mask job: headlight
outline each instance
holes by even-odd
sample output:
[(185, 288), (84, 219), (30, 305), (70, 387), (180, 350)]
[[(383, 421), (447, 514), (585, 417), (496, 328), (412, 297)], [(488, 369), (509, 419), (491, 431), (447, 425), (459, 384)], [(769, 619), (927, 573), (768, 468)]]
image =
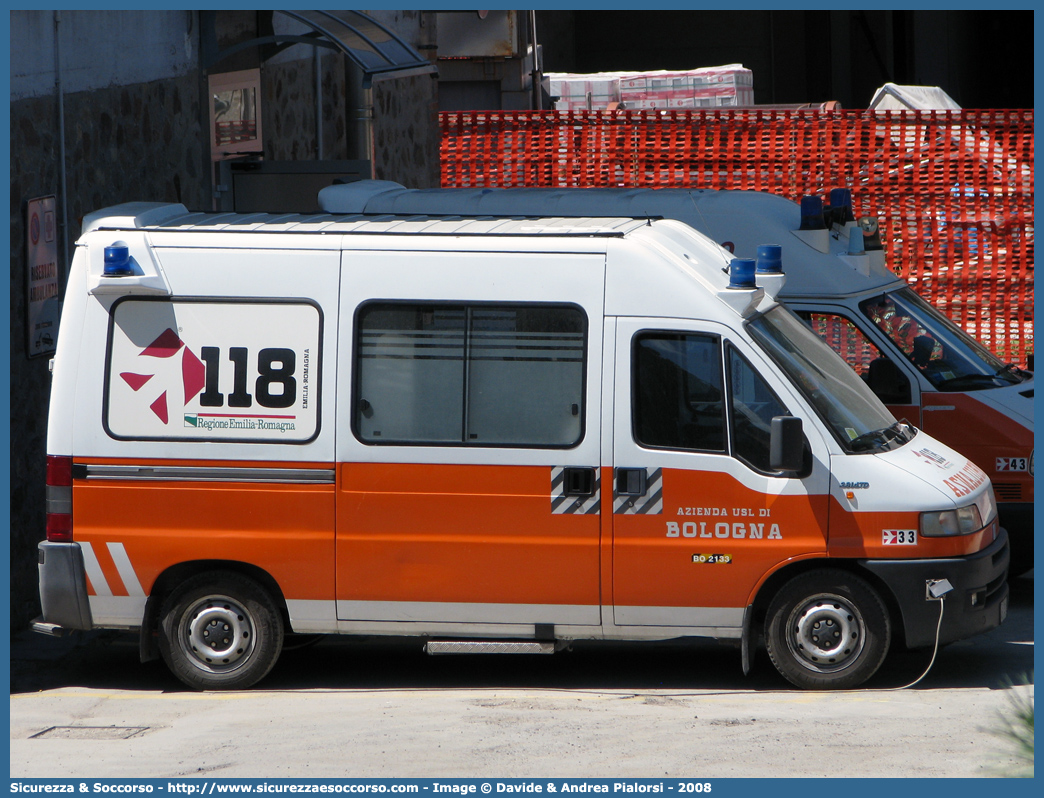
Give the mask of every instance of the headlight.
[(930, 537), (953, 536), (969, 534), (979, 531), (982, 527), (981, 517), (978, 509), (974, 504), (954, 510), (922, 513), (920, 517), (920, 527), (922, 536)]

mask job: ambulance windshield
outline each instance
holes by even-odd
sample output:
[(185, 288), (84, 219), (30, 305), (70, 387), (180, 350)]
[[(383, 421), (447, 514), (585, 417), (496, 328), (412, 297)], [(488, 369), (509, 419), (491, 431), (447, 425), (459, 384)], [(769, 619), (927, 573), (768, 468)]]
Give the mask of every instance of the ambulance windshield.
[(1029, 379), (1030, 375), (1011, 364), (1005, 364), (954, 324), (908, 287), (861, 302), (860, 307), (865, 316), (876, 325), (917, 368), (934, 387), (941, 391), (971, 391), (1008, 386)]
[(835, 437), (846, 450), (853, 453), (871, 453), (897, 448), (913, 438), (914, 432), (909, 426), (897, 421), (884, 405), (846, 363), (791, 311), (783, 306), (778, 306), (748, 324), (752, 336), (787, 375), (829, 426)]

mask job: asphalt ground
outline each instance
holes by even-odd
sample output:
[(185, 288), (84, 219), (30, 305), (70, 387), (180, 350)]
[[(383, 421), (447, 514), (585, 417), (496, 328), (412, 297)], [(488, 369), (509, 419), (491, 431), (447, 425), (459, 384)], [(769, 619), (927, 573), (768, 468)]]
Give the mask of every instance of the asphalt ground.
[(23, 631), (13, 636), (11, 658), (11, 776), (180, 777), (510, 776), (873, 777), (1003, 776), (1012, 774), (1020, 764), (998, 733), (1003, 717), (1031, 688), (1011, 686), (1033, 680), (1033, 574), (1014, 580), (1009, 619), (995, 631), (943, 647), (926, 677), (911, 688), (895, 690), (921, 677), (931, 658), (931, 651), (894, 651), (874, 678), (858, 691), (811, 693), (791, 689), (760, 651), (749, 677), (742, 674), (738, 649), (708, 641), (631, 644), (578, 644), (553, 656), (426, 656), (415, 640), (377, 638), (361, 641), (335, 637), (283, 654), (272, 673), (251, 692), (200, 694), (183, 687), (160, 662), (140, 664), (135, 635), (102, 631), (56, 639)]

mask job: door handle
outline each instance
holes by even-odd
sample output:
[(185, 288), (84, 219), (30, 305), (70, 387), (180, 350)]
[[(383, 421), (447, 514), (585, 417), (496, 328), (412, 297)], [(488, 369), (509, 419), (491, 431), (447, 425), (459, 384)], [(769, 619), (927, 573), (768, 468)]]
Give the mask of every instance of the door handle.
[(645, 495), (647, 491), (647, 470), (643, 468), (616, 468), (616, 492), (618, 496), (629, 496), (636, 497)]
[(565, 467), (563, 490), (563, 496), (569, 496), (586, 497), (593, 496), (595, 491), (595, 469), (588, 467)]

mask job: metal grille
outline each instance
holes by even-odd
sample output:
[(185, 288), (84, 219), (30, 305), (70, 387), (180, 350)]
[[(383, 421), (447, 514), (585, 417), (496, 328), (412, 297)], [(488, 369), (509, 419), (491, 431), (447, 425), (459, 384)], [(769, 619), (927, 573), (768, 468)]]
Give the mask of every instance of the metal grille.
[(993, 482), (994, 491), (997, 498), (1002, 501), (1022, 501), (1022, 487), (1020, 483), (1013, 483)]
[(957, 112), (792, 111), (748, 109), (729, 111), (487, 112), (440, 113), (442, 186), (447, 187), (660, 187), (761, 190), (798, 200), (806, 194), (826, 195), (831, 187), (852, 188), (855, 216), (877, 216), (891, 267), (978, 340), (1006, 359), (1023, 365), (1033, 349), (1033, 257), (1034, 147), (1032, 110), (968, 110)]

